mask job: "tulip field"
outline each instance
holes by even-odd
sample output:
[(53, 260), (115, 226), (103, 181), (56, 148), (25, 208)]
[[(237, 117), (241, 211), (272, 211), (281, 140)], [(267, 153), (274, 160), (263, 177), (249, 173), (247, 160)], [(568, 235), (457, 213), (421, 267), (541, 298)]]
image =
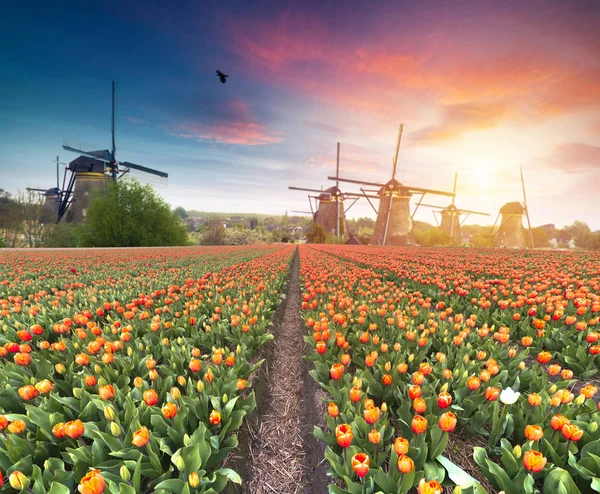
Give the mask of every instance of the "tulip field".
[[(539, 493), (570, 494), (600, 492), (600, 374), (600, 255), (586, 252), (524, 251), (448, 248), (399, 248), (331, 245), (31, 251), (0, 251), (0, 492), (46, 494), (243, 492), (247, 479), (232, 460), (242, 440), (252, 440), (240, 433), (249, 416), (261, 421), (255, 393), (264, 350), (278, 338), (277, 310), (291, 310), (302, 315), (297, 332), (306, 345), (288, 358), (308, 359), (310, 375), (324, 394), (312, 438), (324, 447), (323, 461), (328, 465), (327, 489), (332, 493)], [(297, 307), (285, 302), (290, 289), (301, 293)], [(299, 269), (300, 281), (290, 285), (291, 268)]]

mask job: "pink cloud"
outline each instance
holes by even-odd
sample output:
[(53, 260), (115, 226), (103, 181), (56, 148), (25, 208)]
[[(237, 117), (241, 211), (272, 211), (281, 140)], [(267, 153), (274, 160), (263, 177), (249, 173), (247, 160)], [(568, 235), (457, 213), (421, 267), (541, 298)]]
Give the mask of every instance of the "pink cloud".
[(577, 142), (569, 142), (557, 145), (552, 155), (544, 161), (553, 168), (569, 174), (578, 174), (584, 172), (600, 172), (600, 146), (596, 146)]

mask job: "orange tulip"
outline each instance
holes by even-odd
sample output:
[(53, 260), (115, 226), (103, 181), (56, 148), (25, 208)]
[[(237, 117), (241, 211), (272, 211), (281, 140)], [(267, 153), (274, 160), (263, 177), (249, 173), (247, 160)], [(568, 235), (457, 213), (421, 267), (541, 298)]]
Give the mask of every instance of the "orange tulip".
[(344, 371), (344, 365), (340, 363), (335, 363), (330, 369), (330, 377), (334, 380), (338, 380), (342, 378)]
[(442, 494), (443, 490), (442, 486), (439, 482), (435, 480), (427, 481), (422, 478), (418, 485), (418, 494)]
[(445, 432), (452, 432), (455, 428), (457, 424), (457, 419), (456, 415), (452, 412), (446, 412), (441, 415), (438, 424), (441, 430)]
[(77, 420), (68, 422), (64, 425), (64, 429), (65, 435), (73, 439), (76, 439), (82, 436), (85, 431), (85, 426), (81, 420), (77, 419)]
[(564, 424), (561, 430), (563, 437), (568, 440), (576, 442), (580, 440), (583, 435), (583, 431), (577, 426), (573, 424)]
[(397, 463), (397, 467), (399, 471), (403, 474), (407, 474), (413, 471), (414, 469), (414, 463), (412, 459), (408, 456), (404, 454), (398, 457)]
[(365, 477), (369, 470), (370, 460), (369, 456), (364, 453), (357, 453), (352, 457), (351, 462), (352, 467), (357, 476), (361, 478)]
[(409, 397), (412, 401), (422, 396), (422, 390), (420, 386), (418, 385), (411, 385), (408, 390)]
[(149, 431), (144, 425), (142, 428), (134, 432), (132, 438), (132, 444), (139, 448), (145, 447), (149, 440)]
[(333, 418), (337, 418), (339, 414), (339, 410), (337, 406), (334, 402), (330, 402), (328, 406), (328, 414)]
[(426, 410), (427, 406), (425, 400), (422, 398), (418, 398), (413, 401), (413, 408), (416, 414), (423, 414)]
[(55, 437), (60, 438), (62, 438), (66, 436), (65, 428), (65, 424), (62, 422), (59, 423), (53, 426), (52, 431)]
[(532, 393), (528, 395), (528, 402), (531, 406), (535, 407), (540, 405), (542, 401), (542, 399), (540, 395), (536, 393)]
[(408, 453), (409, 447), (409, 441), (406, 439), (401, 437), (397, 437), (394, 443), (394, 449), (397, 455), (400, 456), (405, 455)]
[(368, 437), (369, 441), (373, 444), (378, 444), (380, 441), (380, 432), (375, 429), (374, 429), (369, 432)]
[(566, 417), (562, 415), (554, 415), (551, 419), (550, 424), (552, 428), (556, 431), (562, 430), (562, 427), (566, 424), (570, 424), (570, 420)]
[(152, 389), (150, 389), (143, 392), (143, 401), (149, 406), (153, 406), (157, 404), (159, 400), (159, 399), (158, 395), (156, 391)]
[(379, 419), (380, 413), (380, 409), (377, 407), (370, 407), (372, 408), (365, 409), (363, 413), (363, 416), (366, 422), (371, 425), (375, 423)]
[(44, 379), (36, 384), (35, 387), (38, 392), (42, 394), (47, 394), (53, 390), (53, 384), (50, 380), (46, 379)]
[(412, 420), (411, 423), (411, 427), (412, 431), (416, 434), (420, 434), (426, 432), (428, 423), (426, 418), (420, 415), (416, 415)]
[(471, 391), (475, 391), (479, 388), (481, 384), (480, 379), (474, 376), (470, 376), (467, 380), (467, 386)]
[(350, 388), (349, 395), (351, 402), (356, 403), (360, 401), (362, 396), (362, 392), (360, 388), (356, 387)]
[(105, 481), (102, 476), (100, 470), (91, 470), (81, 479), (78, 486), (78, 490), (80, 494), (102, 494), (106, 486)]
[(339, 446), (343, 448), (347, 448), (351, 443), (353, 439), (353, 432), (351, 426), (347, 424), (342, 424), (337, 426), (335, 432), (337, 441)]
[(523, 464), (526, 469), (532, 472), (539, 472), (543, 469), (546, 464), (547, 460), (541, 452), (533, 450), (529, 450), (524, 453), (523, 460)]
[(7, 430), (12, 433), (15, 434), (19, 434), (25, 431), (26, 430), (26, 426), (25, 422), (19, 419), (13, 421), (7, 426)]
[(494, 401), (499, 398), (500, 392), (499, 388), (494, 387), (490, 386), (490, 387), (486, 388), (484, 395), (487, 401)]
[(549, 352), (545, 351), (538, 353), (537, 359), (540, 364), (544, 364), (548, 362), (552, 359), (552, 354)]
[(446, 392), (441, 392), (438, 396), (438, 404), (439, 408), (444, 409), (448, 407), (452, 402), (452, 398), (450, 394)]
[(2, 432), (7, 428), (8, 424), (8, 420), (4, 415), (0, 415), (0, 432)]
[(209, 418), (209, 422), (214, 426), (216, 426), (220, 424), (221, 420), (221, 415), (219, 411), (215, 410), (214, 410), (210, 413)]
[(107, 385), (101, 386), (98, 391), (99, 397), (104, 400), (111, 400), (115, 395), (114, 387), (112, 385), (108, 384)]
[(27, 385), (18, 389), (18, 393), (21, 398), (26, 401), (29, 401), (36, 398), (38, 396), (38, 392), (36, 388), (32, 385)]
[[(176, 404), (172, 402), (170, 402), (165, 404), (162, 408), (162, 413), (165, 418), (170, 419), (174, 419), (177, 414), (178, 409)], [(178, 391), (179, 391), (178, 388), (174, 388)]]
[(544, 435), (543, 430), (540, 426), (534, 425), (526, 425), (524, 433), (528, 440), (533, 441), (539, 441), (543, 436)]

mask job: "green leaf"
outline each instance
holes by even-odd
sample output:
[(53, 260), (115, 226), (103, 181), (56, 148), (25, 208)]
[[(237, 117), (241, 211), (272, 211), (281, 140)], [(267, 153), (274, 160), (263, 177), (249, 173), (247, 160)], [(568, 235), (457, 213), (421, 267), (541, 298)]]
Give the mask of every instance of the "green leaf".
[(215, 473), (220, 474), (224, 476), (229, 480), (234, 483), (241, 485), (242, 484), (242, 480), (239, 474), (233, 470), (229, 468), (225, 468), (217, 470), (216, 471)]
[(70, 494), (70, 489), (62, 484), (61, 484), (57, 482), (52, 482), (50, 486), (50, 491), (49, 489), (48, 494)]
[(544, 483), (544, 492), (555, 494), (581, 494), (581, 493), (570, 475), (566, 470), (559, 468), (553, 468), (546, 477)]

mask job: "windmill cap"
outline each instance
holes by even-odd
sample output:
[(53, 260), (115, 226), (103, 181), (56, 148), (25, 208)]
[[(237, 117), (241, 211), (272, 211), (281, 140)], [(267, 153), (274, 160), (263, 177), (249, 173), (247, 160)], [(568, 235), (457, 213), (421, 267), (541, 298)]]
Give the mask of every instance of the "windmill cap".
[(395, 179), (391, 179), (379, 190), (378, 194), (381, 195), (391, 192), (401, 192), (406, 194), (410, 194), (409, 190), (401, 183)]
[(519, 202), (509, 202), (500, 208), (500, 213), (503, 214), (522, 214), (524, 213), (524, 209), (523, 205)]
[(104, 173), (105, 169), (105, 162), (86, 156), (80, 156), (69, 163), (69, 170), (73, 172), (91, 172)]
[(332, 186), (321, 193), (318, 198), (320, 200), (326, 200), (331, 197), (339, 196), (343, 195), (340, 189), (336, 186)]

